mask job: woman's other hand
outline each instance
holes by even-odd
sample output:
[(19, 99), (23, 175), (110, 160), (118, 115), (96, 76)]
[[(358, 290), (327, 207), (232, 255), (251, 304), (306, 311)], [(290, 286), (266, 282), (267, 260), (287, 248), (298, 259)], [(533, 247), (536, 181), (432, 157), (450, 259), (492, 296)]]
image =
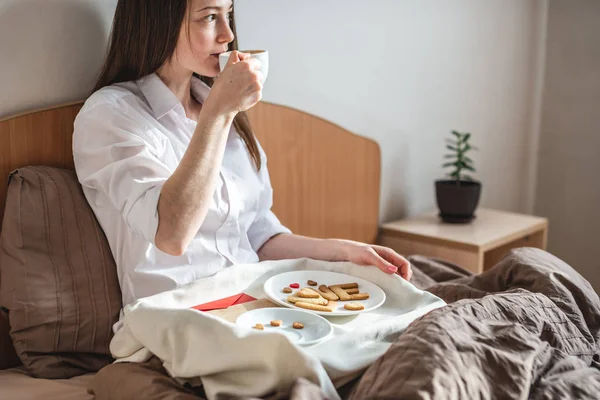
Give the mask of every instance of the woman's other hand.
[(340, 256), (344, 259), (358, 265), (369, 266), (375, 266), (384, 272), (390, 274), (397, 274), (409, 282), (412, 276), (412, 271), (409, 262), (403, 257), (390, 248), (382, 246), (374, 245), (351, 241), (341, 240), (340, 247), (341, 254), (338, 253), (338, 257)]

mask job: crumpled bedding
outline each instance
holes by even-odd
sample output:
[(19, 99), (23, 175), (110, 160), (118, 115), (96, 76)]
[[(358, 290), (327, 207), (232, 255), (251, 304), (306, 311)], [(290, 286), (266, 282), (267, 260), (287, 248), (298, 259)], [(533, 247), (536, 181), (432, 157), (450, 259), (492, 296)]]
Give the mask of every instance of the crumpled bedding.
[[(600, 300), (588, 282), (565, 262), (542, 250), (531, 248), (513, 249), (493, 268), (476, 277), (451, 263), (420, 256), (409, 257), (413, 266), (414, 276), (411, 282), (445, 300), (449, 305), (430, 312), (413, 322), (384, 355), (369, 367), (363, 375), (339, 390), (341, 397), (349, 400), (376, 399), (501, 399), (505, 398), (560, 399), (599, 399), (600, 388)], [(131, 395), (152, 389), (152, 399), (187, 399), (175, 385), (159, 386), (156, 375), (145, 375), (144, 365), (134, 364), (112, 369), (108, 366), (98, 374), (91, 385), (98, 399), (132, 399)], [(326, 398), (315, 383), (299, 381), (286, 393), (274, 393), (266, 399), (318, 400)], [(130, 391), (115, 390), (115, 382), (125, 382)], [(137, 379), (128, 380), (127, 368), (135, 368)], [(186, 394), (190, 398), (203, 398), (202, 393)], [(157, 376), (164, 376), (166, 372), (160, 371)], [(119, 393), (129, 393), (125, 398)]]
[[(432, 269), (431, 274), (420, 277), (426, 289), (452, 304), (431, 312), (412, 323), (391, 348), (366, 371), (353, 389), (350, 399), (462, 399), (466, 398), (495, 399), (599, 399), (600, 392), (600, 301), (590, 284), (565, 262), (540, 249), (520, 248), (512, 251), (493, 268), (478, 276), (461, 276), (446, 265), (421, 257), (413, 257), (411, 261), (419, 273)], [(433, 283), (426, 278), (435, 279), (437, 274), (450, 274), (455, 278), (441, 283)]]

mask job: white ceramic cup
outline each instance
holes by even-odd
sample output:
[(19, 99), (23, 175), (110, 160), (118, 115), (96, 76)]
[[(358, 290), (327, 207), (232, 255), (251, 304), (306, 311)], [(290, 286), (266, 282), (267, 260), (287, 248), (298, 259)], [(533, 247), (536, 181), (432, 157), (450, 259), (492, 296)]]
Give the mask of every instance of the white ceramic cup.
[[(269, 56), (268, 51), (264, 50), (239, 50), (239, 52), (244, 53), (250, 54), (252, 58), (258, 59), (261, 63), (261, 67), (260, 71), (264, 78), (263, 83), (267, 79), (269, 68)], [(231, 52), (227, 52), (219, 54), (219, 60), (220, 70), (223, 71), (229, 59)]]

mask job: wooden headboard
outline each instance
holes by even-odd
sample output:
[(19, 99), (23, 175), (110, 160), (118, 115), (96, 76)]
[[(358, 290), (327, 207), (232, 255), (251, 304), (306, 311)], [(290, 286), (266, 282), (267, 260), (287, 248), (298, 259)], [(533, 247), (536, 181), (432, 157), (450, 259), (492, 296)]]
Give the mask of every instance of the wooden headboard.
[[(334, 237), (350, 239), (368, 243), (375, 243), (377, 236), (380, 181), (380, 147), (373, 141), (353, 134), (327, 121), (303, 112), (286, 107), (262, 102), (248, 112), (254, 130), (268, 157), (268, 165), (274, 192), (274, 211), (281, 221), (295, 233), (315, 237)], [(43, 165), (73, 169), (72, 144), (73, 121), (83, 104), (80, 102), (20, 115), (0, 120), (0, 222), (4, 213), (7, 181), (9, 173), (17, 168), (29, 165)]]

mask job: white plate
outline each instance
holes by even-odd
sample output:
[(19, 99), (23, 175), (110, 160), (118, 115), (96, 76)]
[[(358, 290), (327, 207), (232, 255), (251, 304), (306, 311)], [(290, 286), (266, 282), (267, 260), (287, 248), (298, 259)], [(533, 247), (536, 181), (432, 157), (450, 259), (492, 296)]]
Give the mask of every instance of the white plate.
[[(279, 274), (268, 279), (264, 284), (263, 288), (268, 297), (278, 304), (295, 309), (304, 310), (287, 301), (287, 298), (290, 294), (283, 293), (283, 289), (293, 283), (298, 283), (300, 288), (309, 287), (307, 281), (312, 280), (318, 283), (314, 288), (318, 288), (321, 284), (328, 285), (351, 283), (358, 283), (360, 293), (369, 293), (369, 299), (365, 300), (355, 301), (364, 305), (365, 309), (360, 311), (351, 311), (344, 308), (346, 302), (338, 301), (337, 306), (333, 312), (305, 310), (309, 312), (325, 316), (344, 316), (371, 311), (379, 307), (385, 302), (386, 296), (384, 291), (377, 285), (369, 281), (360, 278), (345, 274), (327, 271), (311, 270), (304, 270), (300, 271), (293, 271)], [(292, 289), (294, 292), (300, 289)]]
[[(264, 325), (264, 332), (274, 332), (283, 334), (291, 341), (299, 345), (306, 346), (315, 344), (325, 339), (333, 333), (333, 326), (324, 318), (306, 311), (298, 309), (278, 308), (265, 308), (252, 310), (244, 313), (239, 316), (236, 321), (236, 325), (252, 328), (258, 323)], [(273, 320), (282, 320), (282, 325), (279, 327), (274, 327), (269, 324)], [(301, 322), (305, 327), (301, 329), (296, 329), (292, 327), (294, 322)]]

